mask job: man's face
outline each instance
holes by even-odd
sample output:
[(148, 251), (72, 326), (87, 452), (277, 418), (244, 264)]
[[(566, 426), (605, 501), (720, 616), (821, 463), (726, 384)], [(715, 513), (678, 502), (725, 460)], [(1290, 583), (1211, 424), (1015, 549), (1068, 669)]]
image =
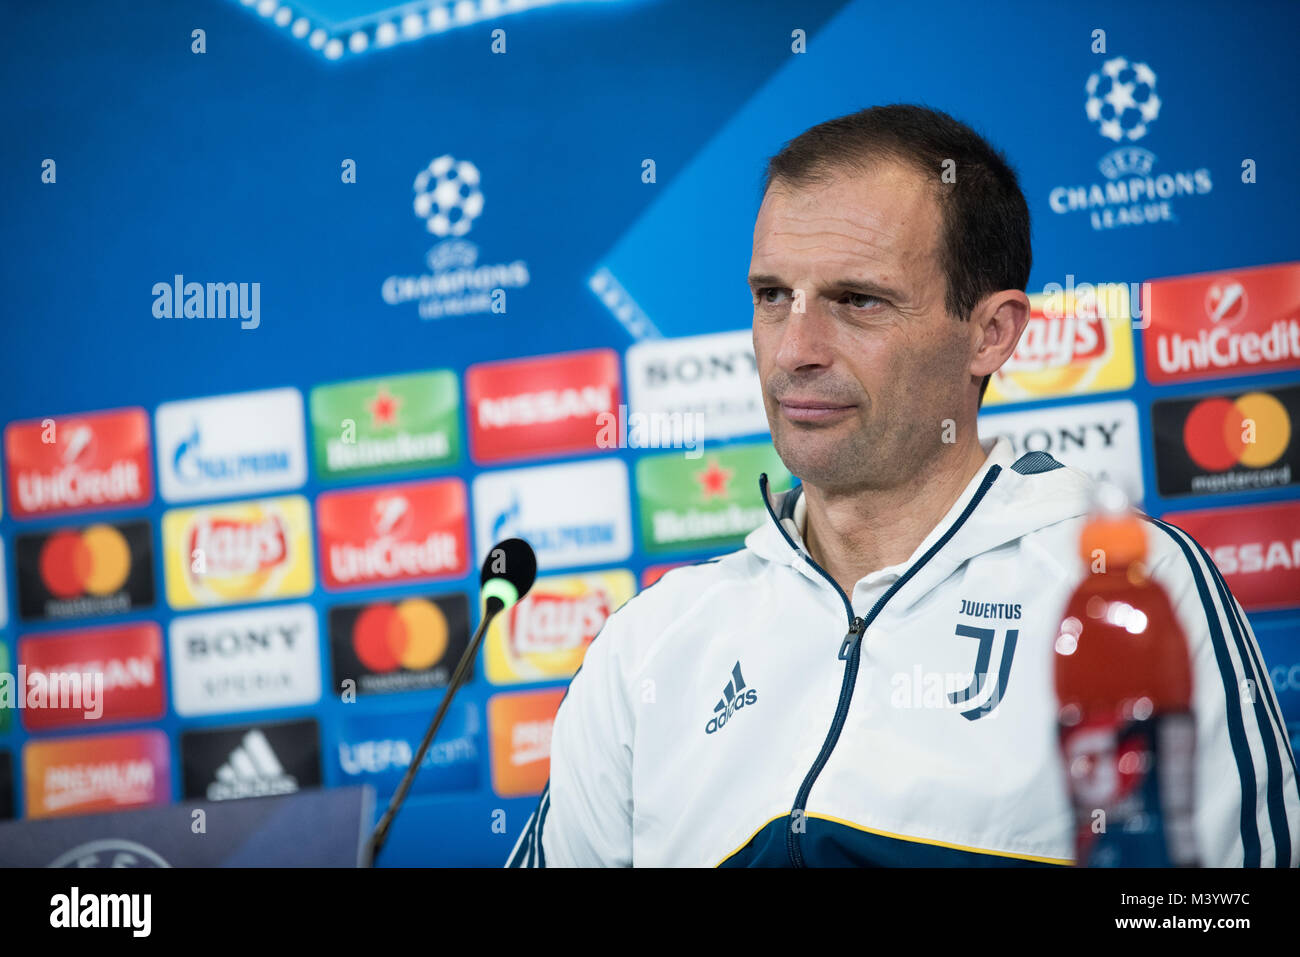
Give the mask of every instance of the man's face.
[(756, 221), (749, 278), (754, 300), (753, 337), (765, 406), (776, 450), (792, 473), (814, 487), (838, 491), (893, 487), (911, 476), (942, 448), (945, 419), (973, 429), (971, 324), (949, 317), (944, 306), (946, 283), (937, 259), (942, 220), (936, 201), (919, 173), (893, 163), (879, 165), (870, 172), (837, 175), (828, 185), (795, 189), (777, 181), (765, 196)]

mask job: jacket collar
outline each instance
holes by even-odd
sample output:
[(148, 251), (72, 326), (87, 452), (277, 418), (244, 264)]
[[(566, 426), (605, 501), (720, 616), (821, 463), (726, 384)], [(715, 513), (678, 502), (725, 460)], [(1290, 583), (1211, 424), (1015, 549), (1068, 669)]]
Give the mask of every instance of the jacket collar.
[[(1091, 480), (1077, 470), (1066, 468), (1046, 453), (1032, 452), (1017, 458), (1007, 438), (1001, 437), (981, 443), (988, 457), (953, 506), (905, 562), (873, 572), (862, 581), (876, 581), (901, 575), (925, 557), (938, 542), (951, 534), (935, 554), (931, 555), (908, 583), (909, 603), (918, 599), (968, 559), (1048, 525), (1088, 512)], [(801, 484), (783, 493), (772, 493), (765, 473), (759, 477), (760, 494), (767, 505), (768, 521), (745, 537), (745, 547), (764, 560), (796, 567), (820, 580), (826, 580), (812, 566), (802, 536), (806, 510)], [(965, 514), (976, 496), (979, 501)]]

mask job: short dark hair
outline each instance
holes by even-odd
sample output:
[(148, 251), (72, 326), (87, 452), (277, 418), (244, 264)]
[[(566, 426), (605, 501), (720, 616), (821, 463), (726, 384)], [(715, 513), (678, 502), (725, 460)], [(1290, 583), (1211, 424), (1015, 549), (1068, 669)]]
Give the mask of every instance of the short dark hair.
[[(777, 181), (796, 187), (822, 184), (843, 171), (864, 171), (883, 161), (895, 161), (911, 167), (933, 182), (941, 217), (939, 264), (946, 277), (945, 309), (952, 317), (968, 321), (976, 304), (988, 293), (1011, 288), (1026, 291), (1032, 263), (1029, 209), (1015, 173), (1005, 156), (970, 127), (944, 112), (913, 104), (893, 104), (872, 107), (816, 125), (785, 144), (767, 163), (761, 196)], [(952, 160), (955, 182), (944, 182), (945, 162)], [(986, 376), (980, 390), (981, 405), (990, 377)]]

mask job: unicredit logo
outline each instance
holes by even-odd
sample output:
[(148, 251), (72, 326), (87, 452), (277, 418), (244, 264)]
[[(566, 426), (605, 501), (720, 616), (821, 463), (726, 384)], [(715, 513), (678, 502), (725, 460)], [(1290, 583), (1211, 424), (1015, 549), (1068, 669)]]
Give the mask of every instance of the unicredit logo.
[(1157, 336), (1157, 360), (1161, 371), (1168, 374), (1184, 372), (1229, 369), (1243, 365), (1272, 364), (1300, 358), (1300, 321), (1292, 319), (1275, 321), (1265, 333), (1248, 332), (1235, 334), (1227, 325), (1201, 331), (1193, 338), (1174, 333)]
[(19, 503), (24, 511), (35, 512), (66, 508), (79, 508), (88, 505), (104, 505), (136, 500), (143, 495), (138, 466), (132, 462), (120, 461), (103, 470), (83, 470), (75, 464), (48, 475), (25, 473), (18, 476)]
[(1297, 290), (1300, 286), (1300, 263), (1286, 263), (1217, 274), (1156, 279), (1144, 284), (1144, 317), (1149, 323), (1143, 342), (1148, 377), (1155, 383), (1218, 374), (1231, 370), (1258, 372), (1300, 368), (1300, 313), (1297, 309)]
[(323, 494), (316, 503), (325, 582), (331, 587), (455, 575), (463, 573), (467, 559), (467, 514), (464, 487), (458, 480), (443, 480), (377, 489), (367, 489)]
[(1211, 283), (1206, 292), (1205, 307), (1206, 314), (1212, 323), (1235, 322), (1246, 314), (1248, 306), (1248, 298), (1244, 285), (1236, 280), (1225, 279)]
[(10, 488), (15, 514), (21, 517), (77, 509), (146, 504), (152, 494), (148, 417), (141, 408), (81, 415), (73, 419), (45, 419), (11, 424), (5, 431), (6, 456), (8, 460)]
[(362, 546), (343, 544), (331, 546), (329, 550), (330, 570), (334, 579), (344, 584), (376, 578), (387, 579), (443, 574), (457, 568), (460, 563), (458, 544), (455, 534), (433, 532), (420, 542), (406, 542), (386, 537), (368, 541)]

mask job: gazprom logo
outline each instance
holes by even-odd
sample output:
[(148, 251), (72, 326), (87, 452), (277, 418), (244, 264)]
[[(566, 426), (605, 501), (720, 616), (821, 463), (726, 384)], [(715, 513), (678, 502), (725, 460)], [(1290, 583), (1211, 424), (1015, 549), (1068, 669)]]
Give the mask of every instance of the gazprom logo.
[(208, 482), (238, 481), (250, 477), (278, 476), (287, 473), (291, 467), (290, 458), (286, 450), (269, 450), (221, 455), (205, 455), (201, 446), (201, 432), (196, 422), (191, 432), (177, 445), (173, 458), (173, 468), (176, 478), (184, 484), (193, 486)]
[(295, 388), (280, 388), (199, 399), (168, 402), (159, 406), (155, 418), (157, 440), (159, 484), (166, 501), (186, 501), (290, 489), (306, 482), (306, 452), (302, 396)]

